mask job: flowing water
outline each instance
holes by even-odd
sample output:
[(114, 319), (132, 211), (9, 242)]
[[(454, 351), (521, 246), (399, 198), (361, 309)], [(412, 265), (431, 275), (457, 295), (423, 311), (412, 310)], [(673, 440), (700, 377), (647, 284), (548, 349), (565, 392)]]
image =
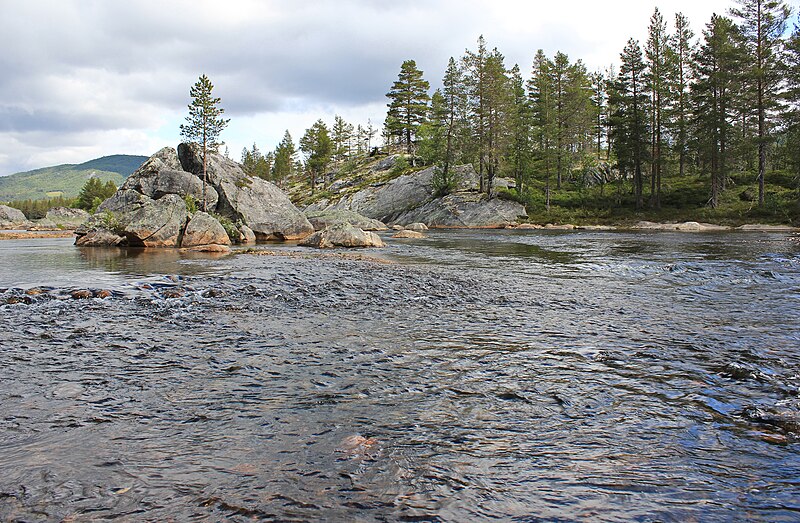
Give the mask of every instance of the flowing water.
[[(0, 252), (0, 521), (487, 521), (799, 521), (800, 512), (800, 242), (789, 234), (459, 231), (432, 231), (427, 240), (400, 241), (358, 257), (319, 254), (291, 246), (272, 247), (278, 254), (188, 257), (171, 251), (145, 252), (74, 248), (69, 240), (4, 241)], [(72, 299), (75, 289), (111, 290), (107, 298)]]

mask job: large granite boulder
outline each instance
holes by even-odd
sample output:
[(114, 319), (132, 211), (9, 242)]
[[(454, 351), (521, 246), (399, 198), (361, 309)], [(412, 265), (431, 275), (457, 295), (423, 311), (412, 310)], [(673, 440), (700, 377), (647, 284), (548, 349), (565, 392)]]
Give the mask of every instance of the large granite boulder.
[(126, 238), (104, 228), (95, 228), (78, 237), (76, 240), (75, 245), (85, 247), (92, 247), (99, 246), (103, 247), (120, 246), (128, 244)]
[(316, 231), (322, 230), (331, 225), (339, 223), (348, 223), (365, 231), (379, 231), (386, 230), (389, 228), (381, 221), (366, 217), (353, 211), (338, 209), (320, 211), (306, 211), (305, 215)]
[(4, 205), (0, 205), (0, 228), (15, 228), (28, 225), (29, 223), (23, 212), (15, 208)]
[(208, 214), (204, 212), (196, 212), (190, 219), (183, 234), (181, 242), (181, 247), (187, 248), (210, 245), (230, 245), (231, 242), (226, 231), (219, 221)]
[[(241, 221), (251, 229), (259, 240), (285, 240), (302, 239), (314, 232), (314, 228), (306, 218), (277, 186), (260, 178), (246, 175), (237, 163), (216, 153), (212, 153), (207, 156), (206, 172), (209, 183), (214, 186), (219, 196), (217, 212), (235, 222)], [(202, 154), (198, 147), (182, 143), (178, 148), (178, 156), (184, 170), (199, 176), (203, 176)]]
[(168, 170), (182, 170), (175, 148), (164, 147), (149, 158), (135, 171), (129, 176), (121, 186), (119, 190), (133, 190), (152, 198), (155, 192), (154, 185), (161, 171)]
[(139, 208), (125, 217), (122, 223), (123, 235), (128, 239), (129, 246), (157, 247), (178, 247), (181, 234), (187, 222), (188, 212), (184, 201), (179, 195), (169, 194), (158, 200), (154, 200), (144, 196), (145, 200)]
[(490, 198), (485, 194), (460, 192), (432, 200), (421, 206), (398, 215), (395, 219), (395, 223), (404, 224), (423, 222), (430, 227), (477, 228), (502, 228), (516, 224), (519, 220), (528, 217), (524, 207), (516, 202), (495, 198)]
[(349, 248), (360, 247), (384, 247), (385, 245), (381, 238), (375, 232), (364, 231), (347, 223), (339, 223), (316, 232), (303, 241), (298, 245), (319, 248), (324, 248), (345, 247)]

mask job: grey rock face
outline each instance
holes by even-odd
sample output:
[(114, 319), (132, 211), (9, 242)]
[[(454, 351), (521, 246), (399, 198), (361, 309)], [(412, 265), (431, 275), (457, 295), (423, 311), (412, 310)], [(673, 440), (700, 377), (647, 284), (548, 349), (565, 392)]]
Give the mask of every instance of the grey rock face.
[(322, 231), (317, 231), (303, 241), (299, 245), (323, 249), (324, 248), (345, 247), (349, 248), (362, 247), (384, 247), (385, 245), (379, 236), (373, 232), (364, 231), (347, 223), (341, 223), (330, 226)]
[(106, 229), (100, 228), (89, 231), (76, 239), (75, 245), (88, 247), (101, 246), (105, 247), (110, 246), (119, 246), (127, 243), (127, 239)]
[(89, 218), (90, 214), (84, 210), (62, 207), (56, 207), (49, 210), (44, 218), (56, 224), (71, 225), (77, 225), (83, 223)]
[(424, 222), (430, 227), (500, 228), (515, 224), (519, 219), (527, 217), (526, 209), (521, 204), (506, 200), (491, 198), (484, 194), (478, 193), (454, 193), (438, 199), (433, 200), (417, 208), (397, 216), (395, 221), (402, 224), (417, 222)]
[(158, 200), (153, 200), (145, 196), (145, 201), (139, 208), (126, 217), (123, 223), (124, 233), (130, 246), (157, 247), (178, 247), (181, 234), (186, 224), (188, 215), (184, 199), (171, 193)]
[(5, 205), (0, 205), (0, 223), (5, 223), (10, 225), (15, 224), (24, 224), (28, 221), (23, 212), (15, 208), (9, 207)]

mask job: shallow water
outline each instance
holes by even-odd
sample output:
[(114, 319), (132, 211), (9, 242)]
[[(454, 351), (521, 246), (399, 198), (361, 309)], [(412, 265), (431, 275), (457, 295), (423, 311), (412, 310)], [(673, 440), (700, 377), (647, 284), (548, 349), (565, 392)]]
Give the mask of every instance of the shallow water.
[[(177, 253), (76, 249), (69, 240), (0, 241), (0, 305), (0, 323), (0, 520), (162, 520), (521, 521), (800, 521), (800, 371), (800, 243), (790, 235), (589, 232), (433, 231), (426, 241), (393, 241), (387, 249), (365, 253), (392, 264), (332, 257), (306, 258), (308, 251), (286, 245), (276, 248), (282, 256), (186, 257)], [(110, 298), (74, 300), (69, 291), (88, 288), (112, 290)], [(29, 296), (24, 290), (39, 287), (45, 292)]]

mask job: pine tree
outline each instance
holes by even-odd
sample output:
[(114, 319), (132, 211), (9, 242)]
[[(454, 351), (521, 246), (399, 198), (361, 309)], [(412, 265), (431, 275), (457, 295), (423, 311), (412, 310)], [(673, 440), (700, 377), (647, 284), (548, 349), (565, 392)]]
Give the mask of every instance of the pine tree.
[(273, 178), (279, 185), (292, 176), (295, 171), (295, 157), (297, 152), (291, 136), (288, 130), (286, 130), (283, 138), (276, 148), (274, 155), (274, 162), (272, 168)]
[(689, 20), (681, 13), (676, 13), (675, 18), (674, 46), (676, 55), (677, 82), (675, 88), (677, 95), (677, 101), (675, 106), (674, 131), (675, 148), (678, 152), (679, 170), (679, 175), (684, 176), (686, 171), (687, 157), (687, 151), (690, 122), (689, 86), (692, 78), (691, 71), (691, 62), (694, 51), (694, 46), (693, 42), (694, 34), (690, 27)]
[(221, 132), (228, 124), (230, 120), (221, 118), (225, 110), (219, 106), (221, 99), (212, 95), (213, 86), (207, 76), (203, 74), (189, 91), (192, 101), (189, 105), (189, 115), (185, 118), (187, 123), (180, 126), (181, 136), (193, 143), (200, 144), (203, 162), (202, 210), (206, 211), (207, 159), (208, 151), (217, 151), (222, 142), (217, 141)]
[(647, 71), (645, 76), (647, 88), (650, 93), (651, 170), (651, 182), (650, 205), (654, 208), (660, 208), (661, 179), (663, 170), (665, 145), (664, 134), (664, 121), (671, 104), (671, 87), (670, 83), (673, 77), (674, 63), (674, 52), (671, 48), (666, 23), (657, 7), (651, 18), (645, 51)]
[(430, 86), (428, 82), (423, 79), (423, 72), (418, 69), (415, 60), (407, 60), (402, 63), (398, 79), (393, 84), (391, 89), (386, 96), (392, 100), (388, 105), (387, 122), (388, 134), (398, 136), (400, 143), (404, 143), (408, 154), (412, 154), (414, 141), (418, 127), (424, 120), (427, 113), (429, 97), (428, 92)]
[(532, 69), (532, 76), (528, 83), (528, 95), (531, 111), (532, 124), (531, 129), (534, 151), (533, 165), (536, 170), (545, 174), (545, 207), (549, 212), (550, 204), (550, 181), (552, 169), (554, 162), (554, 138), (556, 126), (554, 118), (555, 112), (553, 92), (554, 88), (551, 81), (553, 64), (540, 48), (536, 53)]
[(731, 14), (740, 20), (741, 31), (746, 40), (749, 53), (749, 63), (745, 69), (746, 73), (754, 83), (758, 124), (757, 138), (758, 154), (759, 205), (764, 205), (765, 180), (767, 148), (771, 139), (769, 125), (778, 101), (777, 91), (781, 80), (780, 53), (781, 39), (790, 10), (782, 0), (737, 0), (739, 7), (731, 10)]
[(733, 101), (739, 93), (740, 76), (739, 71), (743, 61), (740, 33), (731, 20), (714, 14), (703, 33), (704, 41), (694, 58), (696, 82), (693, 86), (692, 93), (695, 109), (699, 151), (703, 159), (710, 168), (711, 179), (710, 202), (711, 206), (716, 208), (727, 177)]
[(306, 159), (306, 166), (309, 172), (311, 185), (311, 194), (314, 194), (316, 186), (318, 180), (322, 179), (333, 152), (333, 146), (327, 126), (322, 120), (317, 120), (305, 133), (300, 142), (300, 148)]
[(786, 44), (786, 74), (787, 84), (784, 99), (786, 104), (782, 116), (783, 124), (786, 130), (786, 141), (787, 161), (794, 170), (795, 176), (800, 180), (800, 26), (796, 25), (792, 34)]
[(485, 174), (486, 141), (487, 143), (486, 116), (487, 111), (486, 104), (486, 66), (488, 58), (488, 54), (484, 37), (481, 35), (478, 40), (478, 47), (476, 52), (467, 50), (461, 61), (465, 72), (465, 84), (467, 88), (467, 102), (469, 109), (468, 118), (476, 143), (470, 149), (474, 150), (474, 157), (473, 162), (478, 162), (480, 192), (487, 192), (487, 186)]
[(621, 55), (621, 67), (613, 92), (615, 109), (612, 126), (614, 138), (614, 146), (620, 171), (633, 173), (636, 208), (640, 210), (643, 206), (643, 165), (646, 159), (648, 135), (647, 120), (645, 110), (648, 100), (644, 90), (644, 78), (645, 66), (640, 45), (636, 40), (630, 38)]
[(506, 154), (510, 173), (515, 180), (517, 192), (521, 194), (525, 187), (530, 168), (531, 132), (531, 110), (519, 66), (515, 64), (511, 71), (510, 83), (511, 101), (508, 123), (508, 132), (510, 136), (508, 147)]

